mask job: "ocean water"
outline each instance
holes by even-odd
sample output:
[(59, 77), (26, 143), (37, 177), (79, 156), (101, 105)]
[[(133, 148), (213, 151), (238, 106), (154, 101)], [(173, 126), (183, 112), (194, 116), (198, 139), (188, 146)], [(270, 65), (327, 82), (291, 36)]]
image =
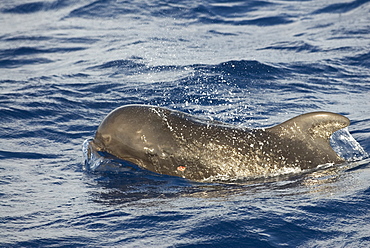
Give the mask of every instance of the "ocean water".
[[(370, 160), (366, 154), (370, 151), (370, 0), (295, 1), (291, 0), (242, 1), (211, 0), (201, 1), (93, 0), (19, 1), (2, 0), (0, 7), (0, 247), (370, 247)], [(100, 122), (112, 109), (126, 104), (149, 104), (183, 111), (200, 117), (217, 120), (247, 128), (261, 128), (275, 125), (295, 116), (312, 111), (329, 111), (342, 114), (352, 120), (348, 130), (335, 135), (333, 143), (337, 151), (348, 159), (346, 163), (301, 173), (248, 181), (236, 181), (228, 183), (212, 182), (203, 183), (152, 173), (114, 158), (98, 158), (100, 171), (85, 170), (85, 141), (92, 138)]]

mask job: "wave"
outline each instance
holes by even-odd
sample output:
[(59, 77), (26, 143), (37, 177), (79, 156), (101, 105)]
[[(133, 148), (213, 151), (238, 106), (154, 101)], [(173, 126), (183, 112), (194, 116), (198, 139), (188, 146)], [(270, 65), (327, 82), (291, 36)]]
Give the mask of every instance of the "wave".
[(43, 64), (53, 63), (54, 61), (49, 59), (43, 58), (36, 58), (32, 59), (0, 59), (0, 68), (13, 68), (22, 67), (26, 65), (30, 65)]
[(365, 4), (369, 2), (370, 2), (369, 0), (355, 0), (355, 1), (343, 3), (339, 3), (331, 4), (327, 6), (317, 10), (313, 12), (313, 14), (332, 13), (345, 13), (353, 10), (360, 7)]
[(54, 154), (50, 154), (31, 152), (20, 152), (8, 151), (0, 150), (0, 160), (5, 159), (33, 159), (37, 160), (42, 159), (55, 159), (61, 157), (59, 156)]
[(72, 3), (71, 2), (67, 0), (56, 0), (58, 1), (49, 2), (47, 1), (43, 2), (41, 1), (22, 4), (12, 7), (3, 9), (2, 11), (3, 13), (20, 14), (31, 14), (36, 13), (42, 11), (57, 10), (68, 6)]
[(262, 48), (257, 49), (260, 50), (285, 50), (297, 52), (311, 52), (309, 53), (319, 52), (323, 50), (317, 46), (315, 46), (303, 41), (285, 41), (283, 42), (278, 42), (270, 46), (269, 46)]
[(103, 1), (99, 0), (78, 8), (70, 12), (68, 18), (76, 17), (83, 18), (94, 18), (97, 16), (101, 18), (117, 18), (120, 16), (128, 16), (135, 19), (142, 18), (171, 18), (184, 21), (188, 24), (200, 23), (242, 25), (270, 26), (293, 23), (292, 16), (288, 16), (284, 14), (269, 16), (261, 16), (257, 17), (249, 16), (249, 18), (245, 18), (249, 13), (264, 7), (273, 9), (276, 4), (271, 2), (263, 1), (258, 1), (226, 3), (218, 3), (210, 1), (200, 3), (195, 1), (187, 1), (182, 3), (171, 1), (150, 2), (136, 1), (119, 1)]

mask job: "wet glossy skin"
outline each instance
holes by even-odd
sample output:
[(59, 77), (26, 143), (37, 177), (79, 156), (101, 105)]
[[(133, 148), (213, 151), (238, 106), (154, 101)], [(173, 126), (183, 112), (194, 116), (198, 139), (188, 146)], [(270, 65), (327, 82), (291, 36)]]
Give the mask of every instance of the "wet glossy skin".
[(100, 125), (92, 142), (94, 147), (99, 150), (105, 151), (120, 158), (134, 163), (153, 172), (187, 178), (193, 180), (202, 180), (212, 177), (245, 177), (266, 176), (290, 169), (305, 169), (314, 168), (325, 163), (341, 163), (345, 161), (333, 151), (328, 141), (332, 133), (349, 125), (349, 120), (345, 117), (337, 114), (326, 112), (318, 112), (301, 115), (269, 129), (240, 129), (234, 126), (218, 122), (200, 119), (184, 113), (163, 108), (143, 105), (128, 105), (116, 109), (109, 114)]

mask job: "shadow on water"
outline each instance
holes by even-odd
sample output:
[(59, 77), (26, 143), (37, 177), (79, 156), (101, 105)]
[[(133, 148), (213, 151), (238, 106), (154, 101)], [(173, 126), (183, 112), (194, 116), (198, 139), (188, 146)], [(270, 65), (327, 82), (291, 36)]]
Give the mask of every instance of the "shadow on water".
[[(94, 172), (90, 174), (96, 184), (95, 186), (96, 192), (92, 193), (93, 201), (103, 204), (112, 205), (128, 204), (141, 205), (148, 201), (152, 204), (161, 204), (161, 199), (166, 200), (174, 198), (184, 197), (195, 198), (206, 198), (229, 199), (230, 197), (241, 196), (257, 198), (272, 197), (293, 196), (309, 194), (326, 195), (331, 195), (339, 192), (343, 189), (340, 180), (347, 180), (348, 174), (361, 168), (370, 167), (370, 161), (345, 163), (339, 166), (330, 166), (312, 171), (308, 171), (304, 173), (273, 177), (271, 178), (247, 179), (234, 181), (216, 182), (193, 182), (186, 179), (152, 173), (144, 170), (139, 171), (121, 172)], [(127, 168), (131, 166), (122, 161), (121, 165)]]

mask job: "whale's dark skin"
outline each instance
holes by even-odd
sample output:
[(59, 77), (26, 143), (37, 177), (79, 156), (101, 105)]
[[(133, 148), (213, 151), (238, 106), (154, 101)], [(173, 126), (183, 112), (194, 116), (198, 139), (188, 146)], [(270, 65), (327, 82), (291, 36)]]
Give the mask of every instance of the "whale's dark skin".
[(333, 132), (348, 126), (350, 122), (345, 116), (328, 112), (317, 112), (300, 115), (276, 126), (264, 129), (244, 129), (219, 122), (201, 119), (185, 113), (164, 108), (144, 105), (126, 105), (112, 111), (101, 123), (91, 144), (97, 150), (107, 152), (119, 158), (136, 164), (148, 170), (158, 173), (181, 177), (197, 181), (214, 178), (260, 177), (278, 173), (287, 169), (310, 169), (328, 163), (338, 164), (345, 161), (330, 146), (329, 139)]

